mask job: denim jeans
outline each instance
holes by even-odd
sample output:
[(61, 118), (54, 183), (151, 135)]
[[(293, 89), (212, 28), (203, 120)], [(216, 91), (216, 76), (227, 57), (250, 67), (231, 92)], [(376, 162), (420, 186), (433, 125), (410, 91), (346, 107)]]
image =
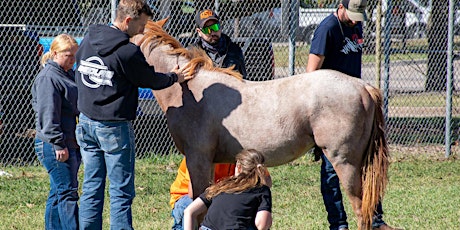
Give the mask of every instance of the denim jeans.
[[(340, 188), (340, 184), (339, 179), (331, 163), (323, 153), (321, 156), (322, 160), (321, 169), (321, 191), (326, 209), (328, 213), (328, 221), (330, 225), (330, 230), (336, 230), (342, 228), (348, 228), (347, 215), (344, 209), (342, 198), (342, 194)], [(386, 223), (383, 221), (383, 212), (381, 202), (379, 202), (376, 208), (375, 214), (373, 218), (372, 226), (376, 228)]]
[(84, 178), (81, 198), (80, 201), (80, 229), (102, 229), (102, 215), (104, 204), (105, 186), (107, 177), (109, 181), (110, 209), (110, 229), (122, 230), (123, 229), (133, 229), (132, 224), (132, 211), (131, 206), (135, 195), (134, 178), (135, 156), (135, 140), (133, 127), (131, 121), (98, 121), (92, 120), (81, 113), (76, 131), (77, 141), (80, 147), (84, 166)]
[(50, 190), (46, 204), (45, 217), (45, 229), (49, 230), (56, 229), (67, 229), (71, 230), (78, 229), (78, 191), (78, 182), (77, 175), (81, 161), (81, 156), (79, 150), (75, 149), (68, 149), (69, 153), (68, 161), (62, 162), (57, 161), (55, 150), (52, 144), (45, 142), (38, 138), (35, 138), (35, 152), (38, 159), (48, 172), (50, 179)]
[(193, 201), (194, 200), (187, 195), (184, 195), (181, 197), (175, 202), (174, 207), (171, 213), (172, 218), (173, 216), (174, 222), (172, 228), (172, 230), (182, 230), (184, 229), (183, 225), (184, 211)]
[(340, 188), (340, 184), (339, 179), (331, 163), (323, 153), (321, 156), (322, 160), (321, 169), (321, 191), (328, 216), (328, 221), (330, 225), (330, 230), (336, 230), (342, 228), (348, 228), (347, 215), (344, 209), (342, 198), (342, 194)]

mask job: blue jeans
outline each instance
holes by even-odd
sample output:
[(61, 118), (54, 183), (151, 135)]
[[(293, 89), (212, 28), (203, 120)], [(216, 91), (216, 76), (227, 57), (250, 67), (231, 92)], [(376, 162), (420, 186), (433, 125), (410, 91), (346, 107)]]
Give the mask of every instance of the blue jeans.
[(50, 190), (46, 204), (45, 217), (45, 229), (69, 229), (71, 230), (78, 229), (78, 185), (77, 175), (81, 161), (81, 156), (79, 150), (75, 149), (68, 149), (69, 153), (68, 161), (62, 162), (57, 161), (55, 150), (52, 144), (45, 142), (38, 138), (35, 138), (35, 152), (38, 159), (48, 172), (50, 179)]
[[(321, 168), (321, 191), (326, 209), (328, 213), (328, 221), (330, 225), (330, 230), (336, 230), (342, 228), (348, 228), (347, 217), (346, 213), (344, 209), (342, 198), (342, 194), (340, 188), (340, 184), (339, 179), (331, 163), (324, 154), (321, 154), (322, 161)], [(375, 214), (373, 218), (372, 226), (375, 228), (385, 224), (383, 220), (383, 212), (381, 202), (379, 202), (376, 208)]]
[(103, 212), (106, 178), (107, 177), (109, 181), (110, 209), (110, 229), (133, 229), (132, 224), (132, 211), (131, 207), (135, 194), (134, 180), (135, 156), (135, 140), (133, 127), (131, 121), (98, 121), (92, 120), (81, 113), (77, 127), (76, 132), (77, 141), (81, 149), (82, 157), (84, 165), (84, 178), (81, 198), (80, 201), (80, 229), (102, 229), (102, 212)]
[(174, 222), (172, 228), (172, 230), (182, 230), (184, 229), (183, 224), (184, 210), (194, 201), (188, 195), (184, 195), (175, 202), (174, 207), (171, 213), (172, 218), (173, 216)]

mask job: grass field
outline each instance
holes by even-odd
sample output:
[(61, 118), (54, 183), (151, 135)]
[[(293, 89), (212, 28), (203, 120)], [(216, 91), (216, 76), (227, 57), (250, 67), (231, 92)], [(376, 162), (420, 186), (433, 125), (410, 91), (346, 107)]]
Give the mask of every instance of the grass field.
[[(444, 154), (441, 147), (436, 148), (424, 147), (415, 148), (392, 148), (392, 163), (390, 169), (390, 183), (383, 204), (385, 215), (385, 219), (389, 224), (408, 229), (460, 229), (460, 161), (458, 157), (458, 148), (453, 151), (455, 155), (449, 159), (444, 159)], [(319, 188), (319, 174), (320, 162), (313, 162), (310, 154), (288, 164), (270, 169), (273, 180), (272, 194), (273, 198), (273, 213), (274, 223), (272, 229), (291, 229), (295, 230), (316, 229), (328, 229), (326, 216)], [(0, 229), (18, 229), (22, 230), (35, 229), (43, 229), (44, 222), (43, 218), (49, 183), (46, 171), (39, 165), (29, 167), (6, 167), (1, 169), (11, 174), (11, 177), (0, 177)], [(148, 229), (170, 229), (171, 222), (169, 202), (169, 187), (175, 176), (181, 157), (176, 154), (171, 156), (137, 160), (136, 171), (136, 190), (137, 194), (133, 206), (134, 227), (141, 230)], [(356, 229), (355, 219), (348, 201), (345, 202), (351, 229)], [(108, 200), (106, 200), (104, 215), (104, 229), (109, 229)]]

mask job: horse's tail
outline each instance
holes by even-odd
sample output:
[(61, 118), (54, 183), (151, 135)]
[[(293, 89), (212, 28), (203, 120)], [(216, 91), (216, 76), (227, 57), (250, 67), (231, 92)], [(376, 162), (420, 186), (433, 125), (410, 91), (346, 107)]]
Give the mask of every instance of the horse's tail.
[(385, 121), (382, 108), (383, 102), (383, 98), (380, 90), (370, 85), (366, 85), (366, 89), (374, 102), (375, 107), (372, 131), (368, 147), (365, 157), (363, 158), (362, 185), (363, 190), (362, 203), (363, 226), (367, 229), (371, 228), (374, 212), (379, 201), (383, 198), (388, 180), (389, 156), (389, 152), (385, 134)]

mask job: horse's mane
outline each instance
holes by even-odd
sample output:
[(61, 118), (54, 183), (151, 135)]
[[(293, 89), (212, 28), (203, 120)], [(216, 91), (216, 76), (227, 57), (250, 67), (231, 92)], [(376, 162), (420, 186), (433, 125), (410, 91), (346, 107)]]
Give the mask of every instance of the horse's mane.
[(203, 49), (193, 46), (189, 49), (184, 48), (180, 42), (170, 35), (164, 31), (159, 23), (155, 22), (149, 20), (146, 26), (144, 31), (144, 35), (140, 42), (143, 51), (148, 45), (150, 52), (156, 45), (161, 44), (168, 45), (172, 48), (167, 52), (170, 54), (175, 54), (183, 56), (190, 60), (189, 65), (191, 66), (190, 71), (195, 73), (200, 68), (211, 71), (215, 71), (230, 75), (237, 78), (241, 80), (242, 76), (239, 72), (235, 71), (233, 66), (227, 68), (223, 68), (215, 67), (212, 61)]

